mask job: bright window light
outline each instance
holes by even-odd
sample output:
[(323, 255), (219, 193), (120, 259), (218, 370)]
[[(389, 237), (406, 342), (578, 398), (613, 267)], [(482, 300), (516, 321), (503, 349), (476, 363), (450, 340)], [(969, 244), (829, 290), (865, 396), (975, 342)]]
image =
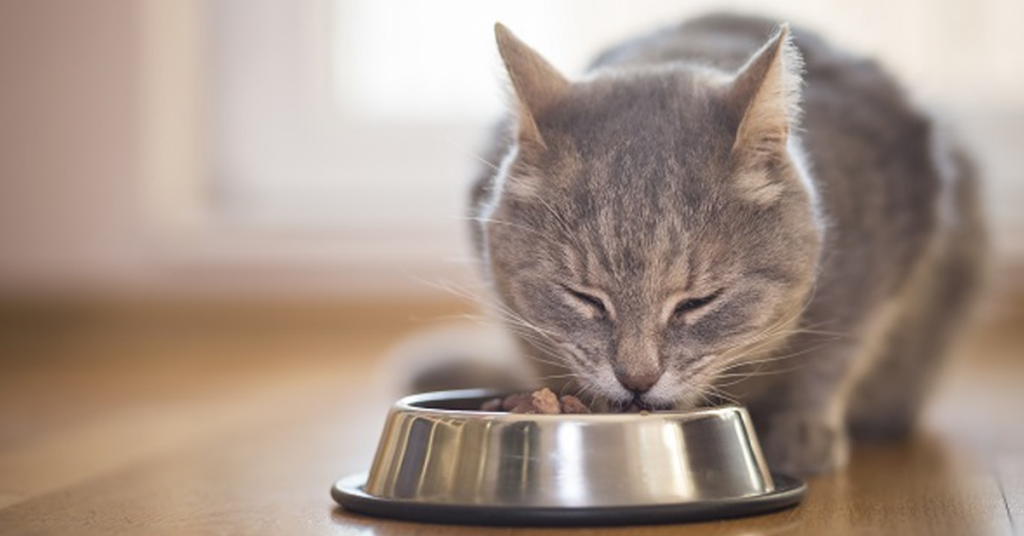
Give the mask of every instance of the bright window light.
[(494, 45), (493, 24), (499, 20), (512, 26), (520, 20), (523, 31), (528, 30), (533, 44), (549, 51), (558, 51), (554, 38), (565, 29), (565, 4), (532, 0), (483, 1), (479, 0), (448, 0), (443, 3), (408, 0), (357, 1), (336, 0), (334, 12), (333, 52), (335, 99), (340, 112), (348, 118), (408, 122), (492, 119), (502, 110), (501, 64)]

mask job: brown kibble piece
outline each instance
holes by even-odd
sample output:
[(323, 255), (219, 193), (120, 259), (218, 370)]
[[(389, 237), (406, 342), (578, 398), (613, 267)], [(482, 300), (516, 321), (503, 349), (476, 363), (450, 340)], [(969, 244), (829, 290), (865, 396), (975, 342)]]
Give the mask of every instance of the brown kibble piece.
[(536, 409), (533, 405), (530, 400), (523, 400), (520, 404), (513, 408), (510, 412), (517, 414), (535, 414), (537, 413)]
[(509, 405), (510, 399), (519, 403), (511, 410), (512, 413), (523, 414), (559, 414), (561, 411), (558, 399), (550, 389), (544, 388), (524, 396), (513, 395), (505, 399), (505, 405)]
[(518, 393), (506, 396), (502, 403), (501, 407), (506, 411), (513, 411), (525, 402), (528, 403), (531, 397), (531, 393)]
[[(500, 398), (495, 398), (484, 401), (480, 407), (480, 411), (491, 412), (505, 411), (518, 414), (590, 414), (594, 412), (577, 397), (572, 395), (556, 396), (550, 389), (546, 387), (536, 391), (524, 393), (516, 393)], [(620, 413), (639, 414), (639, 416), (647, 416), (655, 411), (634, 402), (628, 405), (609, 408), (612, 413)]]
[(480, 411), (492, 412), (503, 411), (519, 414), (587, 414), (592, 413), (589, 407), (573, 395), (557, 396), (550, 389), (546, 387), (533, 392), (511, 394), (502, 398), (495, 398), (483, 402), (480, 407)]
[(566, 395), (561, 397), (561, 412), (565, 414), (587, 414), (591, 413), (590, 409), (576, 397), (571, 395)]
[(480, 411), (491, 412), (497, 412), (502, 410), (503, 399), (499, 398), (494, 398), (483, 403), (480, 408)]
[(544, 414), (557, 414), (561, 413), (559, 401), (555, 394), (546, 387), (531, 394), (531, 402), (537, 413)]

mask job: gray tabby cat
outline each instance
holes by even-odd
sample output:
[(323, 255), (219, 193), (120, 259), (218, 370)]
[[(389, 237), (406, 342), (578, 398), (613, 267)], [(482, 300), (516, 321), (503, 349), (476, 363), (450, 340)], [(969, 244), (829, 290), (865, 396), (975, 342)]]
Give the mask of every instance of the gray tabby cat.
[(582, 79), (570, 81), (500, 24), (496, 28), (497, 42), (516, 96), (507, 141), (496, 144), (491, 155), (497, 169), (480, 176), (472, 195), (473, 234), (488, 278), (526, 354), (541, 362), (539, 375), (573, 378), (572, 385), (612, 406), (689, 407), (713, 395), (747, 404), (756, 422), (767, 458), (774, 469), (802, 473), (829, 471), (845, 463), (850, 438), (902, 436), (911, 428), (951, 333), (960, 323), (978, 277), (982, 238), (972, 168), (962, 151), (950, 145), (877, 65), (834, 49), (814, 34), (754, 18), (716, 14), (625, 43), (604, 53)]

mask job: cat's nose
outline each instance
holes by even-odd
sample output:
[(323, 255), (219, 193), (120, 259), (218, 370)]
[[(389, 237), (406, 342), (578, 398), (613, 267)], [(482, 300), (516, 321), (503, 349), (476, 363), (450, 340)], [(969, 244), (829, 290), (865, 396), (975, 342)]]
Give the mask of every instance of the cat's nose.
[(616, 373), (616, 377), (621, 384), (633, 393), (638, 394), (644, 393), (650, 390), (660, 378), (662, 373), (655, 371), (650, 372), (634, 373), (628, 373), (622, 372)]

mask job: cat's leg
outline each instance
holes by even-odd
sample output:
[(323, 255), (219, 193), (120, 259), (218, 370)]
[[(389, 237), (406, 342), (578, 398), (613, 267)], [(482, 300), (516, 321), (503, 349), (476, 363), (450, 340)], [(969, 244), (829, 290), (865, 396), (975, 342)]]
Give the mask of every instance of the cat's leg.
[(805, 311), (800, 325), (828, 327), (834, 325), (848, 326), (844, 333), (835, 333), (795, 327), (782, 346), (772, 349), (766, 357), (755, 357), (749, 370), (741, 373), (750, 376), (729, 391), (746, 404), (754, 420), (765, 456), (773, 470), (793, 474), (825, 473), (844, 466), (849, 456), (849, 443), (845, 419), (853, 390), (870, 371), (879, 358), (886, 337), (899, 316), (901, 296), (892, 296), (859, 313), (836, 319), (836, 299), (819, 294)]
[(942, 230), (932, 248), (931, 253), (910, 282), (905, 309), (896, 329), (889, 334), (885, 354), (857, 389), (852, 398), (847, 418), (851, 434), (862, 440), (900, 437), (911, 431), (939, 367), (939, 363), (956, 333), (970, 318), (970, 312), (983, 279), (987, 243), (975, 170), (969, 158), (955, 146), (949, 154), (949, 166), (937, 166), (951, 175), (946, 175), (945, 202), (941, 204)]
[(941, 250), (911, 284), (903, 312), (895, 328), (889, 334), (884, 354), (873, 369), (857, 387), (850, 402), (847, 419), (851, 434), (857, 441), (895, 439), (906, 436), (913, 428), (928, 393), (939, 371), (941, 362), (955, 336), (968, 321), (978, 286), (982, 277), (984, 241), (979, 221), (968, 221), (962, 231), (946, 236)]
[[(845, 430), (829, 409), (833, 404), (829, 391), (833, 390), (840, 372), (822, 370), (813, 374), (804, 374), (781, 381), (774, 382), (770, 389), (776, 394), (744, 400), (754, 420), (763, 452), (772, 470), (788, 474), (800, 475), (826, 472), (844, 465), (848, 456)], [(834, 348), (822, 360), (837, 363), (845, 359), (841, 354), (848, 353), (848, 349)], [(792, 396), (789, 392), (799, 392), (799, 396)]]
[(889, 335), (884, 353), (870, 374), (861, 381), (850, 400), (847, 415), (848, 430), (855, 441), (899, 439), (909, 434), (917, 419), (930, 386), (934, 383), (941, 359), (946, 353), (946, 347), (959, 321), (958, 316), (940, 308), (942, 300), (925, 298), (904, 312), (897, 327)]
[(796, 337), (787, 351), (806, 354), (797, 361), (779, 365), (793, 370), (779, 375), (778, 384), (750, 404), (762, 432), (766, 457), (776, 470), (807, 474), (831, 470), (844, 464), (849, 450), (848, 431), (857, 438), (903, 435), (911, 429), (951, 337), (965, 320), (981, 276), (984, 241), (979, 220), (969, 220), (956, 232), (936, 237), (898, 292), (866, 315), (861, 328), (849, 335), (823, 345), (811, 333)]
[[(928, 336), (938, 336), (927, 330), (936, 322), (922, 314), (939, 305), (933, 301), (937, 294), (933, 268), (943, 249), (942, 237), (936, 237), (930, 243), (898, 291), (862, 313), (855, 329), (822, 343), (823, 335), (799, 332), (789, 344), (801, 358), (779, 366), (790, 369), (779, 377), (779, 385), (755, 404), (751, 412), (760, 414), (765, 454), (774, 470), (803, 474), (827, 472), (846, 464), (849, 452), (848, 415), (865, 411), (861, 389), (867, 379), (887, 374), (880, 367), (891, 366), (889, 356), (900, 349), (893, 347), (896, 340), (922, 344)], [(909, 381), (905, 374), (903, 378), (892, 378), (893, 396), (900, 388), (900, 381)], [(812, 309), (810, 318), (826, 318), (824, 311)], [(911, 372), (923, 363), (905, 360)], [(915, 386), (908, 386), (908, 400), (915, 398)], [(827, 309), (830, 305), (819, 303), (816, 308)], [(931, 374), (921, 371), (921, 379)]]
[(866, 322), (859, 337), (847, 337), (823, 342), (820, 337), (809, 335), (795, 337), (783, 352), (800, 356), (780, 361), (778, 367), (785, 372), (768, 371), (774, 378), (772, 385), (753, 398), (746, 400), (760, 437), (763, 451), (771, 468), (782, 473), (804, 475), (830, 472), (845, 465), (849, 456), (849, 442), (845, 421), (849, 400), (854, 388), (878, 357), (877, 346), (893, 319), (892, 306), (884, 306)]

